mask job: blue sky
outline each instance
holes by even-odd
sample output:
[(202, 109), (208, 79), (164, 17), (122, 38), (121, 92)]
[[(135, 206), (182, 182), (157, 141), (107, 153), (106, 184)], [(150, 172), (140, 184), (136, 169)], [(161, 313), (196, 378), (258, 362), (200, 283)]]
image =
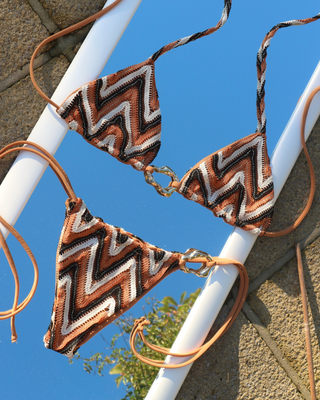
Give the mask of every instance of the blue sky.
[[(201, 159), (224, 146), (254, 132), (256, 127), (255, 101), (256, 91), (256, 53), (265, 35), (275, 24), (292, 19), (312, 17), (320, 11), (316, 0), (305, 2), (294, 0), (260, 2), (252, 1), (234, 2), (229, 20), (221, 30), (214, 34), (166, 54), (156, 62), (156, 80), (162, 114), (162, 145), (154, 165), (169, 165), (180, 177)], [(81, 361), (69, 366), (67, 358), (44, 348), (42, 339), (49, 324), (54, 294), (55, 266), (56, 249), (64, 218), (66, 196), (54, 174), (47, 170), (15, 226), (27, 241), (38, 261), (40, 272), (39, 286), (33, 301), (16, 319), (18, 343), (11, 345), (9, 321), (1, 322), (0, 337), (0, 374), (2, 378), (1, 398), (20, 400), (44, 396), (48, 399), (121, 399), (125, 391), (117, 389), (112, 376), (101, 377), (85, 374)], [(77, 195), (83, 198), (92, 214), (101, 217), (108, 223), (122, 227), (149, 242), (165, 249), (183, 251), (191, 246), (218, 255), (232, 228), (200, 206), (176, 194), (168, 199), (160, 197), (144, 180), (143, 174), (88, 145), (76, 132), (69, 132), (56, 154), (57, 159), (69, 175)], [(181, 2), (144, 0), (123, 36), (104, 70), (105, 75), (144, 60), (168, 42), (203, 30), (216, 24), (221, 15), (223, 1)], [(320, 30), (319, 21), (306, 26), (283, 29), (277, 33), (270, 46), (267, 59), (266, 105), (268, 148), (271, 153), (319, 60), (316, 39)], [(168, 294), (178, 299), (183, 290), (192, 292), (205, 283), (201, 279), (177, 272), (157, 286), (151, 294), (161, 299)], [(10, 236), (8, 241), (18, 268), (21, 284), (21, 299), (26, 295), (32, 282), (31, 265), (20, 248)], [(14, 288), (10, 270), (1, 255), (0, 288), (1, 309), (11, 308)], [(85, 357), (102, 350), (104, 346), (101, 336), (97, 335), (81, 349), (81, 355)], [(130, 311), (137, 317), (143, 314), (143, 300)], [(109, 326), (103, 332), (104, 337), (111, 338), (116, 331), (115, 326)]]

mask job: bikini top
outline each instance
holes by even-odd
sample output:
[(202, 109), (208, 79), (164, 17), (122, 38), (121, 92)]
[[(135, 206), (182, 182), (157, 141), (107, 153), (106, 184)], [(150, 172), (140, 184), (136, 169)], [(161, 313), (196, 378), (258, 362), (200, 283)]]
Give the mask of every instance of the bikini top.
[[(115, 73), (88, 83), (72, 93), (59, 107), (43, 93), (34, 80), (33, 63), (36, 55), (43, 46), (53, 40), (83, 26), (104, 14), (121, 0), (118, 0), (105, 9), (91, 17), (44, 40), (36, 49), (30, 62), (30, 73), (33, 84), (41, 96), (56, 108), (57, 114), (68, 123), (70, 129), (75, 130), (88, 142), (98, 148), (109, 153), (120, 161), (144, 172), (146, 181), (155, 187), (161, 195), (168, 197), (175, 191), (207, 208), (226, 222), (255, 234), (271, 236), (279, 236), (288, 233), (298, 225), (307, 213), (311, 205), (314, 188), (311, 188), (308, 204), (298, 220), (288, 228), (279, 232), (266, 232), (271, 222), (274, 206), (273, 178), (266, 144), (265, 83), (267, 49), (272, 38), (279, 29), (294, 25), (304, 25), (319, 19), (320, 14), (312, 18), (288, 21), (275, 26), (267, 33), (257, 54), (257, 73), (258, 77), (257, 96), (257, 116), (258, 122), (256, 132), (227, 146), (203, 159), (187, 172), (180, 182), (175, 173), (168, 167), (160, 168), (150, 165), (157, 154), (160, 146), (161, 118), (157, 91), (155, 82), (154, 67), (155, 62), (160, 56), (173, 49), (213, 33), (224, 25), (228, 18), (232, 4), (231, 0), (225, 0), (221, 19), (215, 27), (175, 41), (164, 46), (145, 61), (121, 70)], [(164, 173), (172, 178), (170, 184), (166, 189), (156, 182), (153, 176), (154, 172)], [(309, 160), (311, 182), (313, 173)], [(305, 153), (308, 158), (306, 147), (304, 146)]]
[[(187, 273), (193, 273), (200, 277), (207, 277), (211, 269), (217, 264), (222, 265), (234, 264), (238, 268), (240, 275), (240, 284), (237, 299), (227, 319), (213, 339), (208, 343), (190, 353), (193, 357), (188, 363), (192, 362), (197, 358), (230, 327), (240, 311), (245, 300), (248, 289), (248, 276), (243, 265), (237, 261), (210, 256), (206, 253), (190, 248), (186, 253), (167, 251), (148, 243), (121, 228), (107, 224), (101, 218), (95, 217), (90, 213), (83, 200), (77, 197), (65, 172), (56, 160), (44, 149), (35, 143), (24, 141), (20, 141), (8, 145), (0, 151), (0, 158), (18, 150), (32, 152), (46, 160), (57, 176), (68, 196), (66, 203), (66, 214), (58, 245), (56, 259), (56, 276), (55, 295), (50, 324), (44, 338), (45, 346), (71, 358), (79, 347), (129, 309), (158, 283), (171, 273), (179, 269)], [(14, 301), (12, 309), (0, 313), (0, 320), (11, 318), (12, 340), (16, 341), (17, 337), (14, 323), (15, 315), (25, 308), (34, 295), (38, 280), (38, 267), (30, 249), (17, 231), (0, 216), (0, 221), (20, 242), (31, 259), (34, 267), (34, 282), (30, 292), (24, 301), (18, 304), (19, 290), (19, 280), (13, 260), (5, 240), (0, 231), (0, 243), (4, 250), (14, 275), (16, 286)], [(186, 262), (201, 262), (201, 267), (197, 270), (187, 267)], [(140, 335), (138, 326), (142, 328), (145, 323), (139, 318), (139, 324), (135, 324), (133, 332)], [(175, 369), (186, 363), (174, 365)], [(27, 145), (32, 147), (16, 147), (20, 145)]]

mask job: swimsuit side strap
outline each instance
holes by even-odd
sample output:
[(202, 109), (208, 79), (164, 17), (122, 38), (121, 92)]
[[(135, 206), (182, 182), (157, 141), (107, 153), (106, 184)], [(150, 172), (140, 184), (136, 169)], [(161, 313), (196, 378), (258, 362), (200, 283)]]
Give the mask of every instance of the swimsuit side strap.
[(201, 38), (209, 35), (215, 32), (223, 26), (227, 20), (229, 16), (232, 4), (232, 0), (224, 0), (224, 6), (221, 18), (215, 27), (210, 28), (202, 32), (196, 33), (187, 37), (182, 38), (172, 42), (164, 46), (152, 55), (153, 56), (149, 57), (155, 61), (162, 55), (171, 50), (180, 46), (184, 45)]
[(257, 72), (257, 97), (256, 101), (257, 115), (257, 125), (256, 132), (266, 133), (265, 101), (264, 102), (265, 92), (264, 88), (265, 86), (266, 65), (267, 49), (270, 44), (271, 40), (279, 29), (284, 28), (295, 25), (303, 25), (308, 24), (317, 20), (320, 18), (320, 13), (313, 17), (300, 20), (293, 20), (280, 23), (276, 25), (268, 32), (263, 41), (258, 51), (256, 60)]
[(312, 91), (307, 100), (303, 113), (301, 124), (301, 128), (300, 132), (301, 140), (304, 152), (307, 159), (309, 169), (310, 173), (310, 190), (308, 200), (306, 205), (304, 209), (300, 215), (292, 225), (285, 229), (277, 232), (264, 232), (263, 235), (270, 237), (276, 237), (285, 235), (293, 231), (303, 220), (309, 211), (311, 207), (315, 193), (315, 174), (311, 159), (308, 152), (306, 145), (305, 138), (305, 126), (308, 113), (311, 103), (314, 97), (320, 90), (320, 86)]
[(33, 67), (35, 59), (41, 48), (52, 41), (72, 32), (85, 26), (106, 14), (109, 11), (117, 5), (121, 0), (115, 0), (114, 2), (102, 10), (80, 22), (69, 27), (49, 37), (40, 43), (33, 53), (30, 63), (30, 74), (31, 80), (35, 88), (42, 98), (52, 105), (57, 109), (60, 107), (56, 103), (52, 101), (49, 97), (45, 95), (38, 85), (35, 80)]

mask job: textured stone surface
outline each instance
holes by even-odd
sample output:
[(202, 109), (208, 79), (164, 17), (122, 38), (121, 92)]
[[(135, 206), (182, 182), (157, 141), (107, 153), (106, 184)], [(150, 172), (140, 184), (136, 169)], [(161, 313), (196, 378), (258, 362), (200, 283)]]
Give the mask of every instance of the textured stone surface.
[[(309, 381), (305, 337), (303, 313), (299, 282), (296, 259), (294, 259), (267, 281), (256, 291), (249, 296), (248, 301), (250, 305), (267, 328), (283, 354), (288, 360), (304, 382), (305, 386), (309, 388)], [(320, 315), (319, 311), (320, 301), (320, 237), (314, 243), (309, 246), (303, 254), (304, 273), (305, 277), (309, 307), (309, 315), (312, 341), (316, 387), (318, 396), (320, 396), (320, 350), (319, 346), (320, 332)]]
[[(256, 242), (245, 264), (251, 281), (257, 277), (264, 269), (272, 264), (295, 244), (300, 241), (311, 231), (320, 225), (320, 160), (319, 156), (320, 152), (320, 124), (318, 120), (313, 131), (308, 140), (307, 145), (314, 167), (316, 175), (316, 192), (312, 207), (309, 213), (305, 219), (297, 229), (288, 235), (276, 238), (259, 237)], [(306, 159), (304, 154), (301, 154), (291, 173), (276, 203), (274, 215), (269, 231), (277, 231), (286, 228), (293, 223), (302, 210), (307, 201), (307, 197), (310, 190), (310, 183), (309, 172)]]
[(259, 336), (256, 330), (246, 319), (241, 312), (235, 323), (229, 331), (199, 359), (195, 362), (175, 400), (238, 400), (297, 399), (302, 399), (296, 388), (286, 374), (279, 366), (276, 360), (264, 342)]
[[(30, 133), (33, 127), (36, 123), (46, 103), (38, 94), (35, 90), (31, 82), (30, 77), (27, 77), (0, 94), (0, 148), (12, 141), (26, 139)], [(64, 74), (68, 67), (69, 63), (63, 55), (52, 60), (36, 70), (36, 80), (50, 97)], [(0, 181), (2, 181), (10, 166), (14, 157), (7, 156), (1, 163), (0, 174)]]
[(41, 22), (40, 18), (34, 12), (26, 0), (1, 0), (0, 15), (0, 46), (2, 54), (0, 60), (0, 79), (4, 78), (30, 61), (33, 51), (38, 44), (48, 36), (48, 32)]
[(40, 2), (60, 29), (63, 29), (84, 19), (88, 17), (101, 10), (106, 2), (105, 0), (93, 0), (89, 2), (86, 0), (79, 0), (75, 1), (71, 0), (40, 0)]

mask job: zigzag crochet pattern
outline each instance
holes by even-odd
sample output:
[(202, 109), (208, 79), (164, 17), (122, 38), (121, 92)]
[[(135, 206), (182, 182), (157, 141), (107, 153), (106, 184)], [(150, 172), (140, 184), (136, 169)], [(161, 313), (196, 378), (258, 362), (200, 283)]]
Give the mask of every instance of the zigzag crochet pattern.
[(265, 134), (257, 133), (248, 136), (208, 156), (193, 167), (182, 179), (178, 192), (188, 199), (194, 201), (211, 210), (215, 216), (223, 218), (226, 222), (257, 234), (264, 232), (270, 225), (274, 207), (274, 195), (272, 174), (267, 151)]
[(145, 242), (132, 234), (104, 222), (100, 219), (92, 216), (81, 199), (76, 201), (66, 200), (67, 212), (57, 251), (56, 270), (56, 282), (55, 297), (50, 325), (44, 339), (45, 346), (71, 358), (79, 347), (121, 314), (129, 309), (144, 295), (162, 279), (179, 268), (180, 253), (174, 253), (166, 251)]
[(161, 125), (161, 117), (154, 75), (154, 62), (151, 58), (144, 62), (124, 69), (115, 73), (88, 83), (69, 96), (57, 111), (60, 116), (69, 124), (69, 128), (78, 132), (87, 141), (96, 147), (109, 153), (123, 163), (132, 165), (136, 170), (143, 170), (156, 156), (160, 147)]

